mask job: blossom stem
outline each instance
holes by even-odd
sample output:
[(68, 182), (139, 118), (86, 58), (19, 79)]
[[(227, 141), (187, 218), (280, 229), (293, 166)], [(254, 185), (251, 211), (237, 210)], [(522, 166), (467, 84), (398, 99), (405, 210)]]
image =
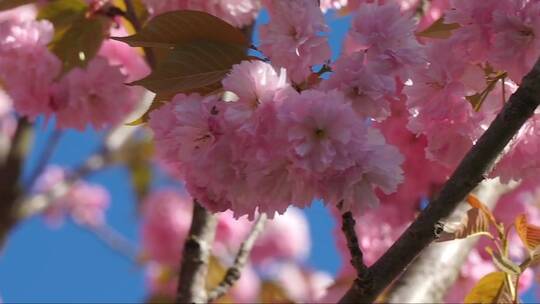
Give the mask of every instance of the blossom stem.
[(180, 270), (177, 292), (176, 303), (205, 303), (207, 298), (206, 287), (206, 281), (208, 270), (208, 265), (217, 224), (217, 217), (203, 207), (195, 200), (194, 203), (192, 221), (189, 233), (184, 246)]
[(434, 228), (437, 222), (450, 215), (458, 205), (485, 177), (499, 155), (523, 125), (534, 113), (540, 102), (540, 59), (525, 77), (517, 91), (510, 98), (490, 126), (466, 155), (444, 186), (438, 196), (434, 199), (430, 203), (385, 254), (370, 267), (371, 277), (370, 288), (358, 288), (356, 281), (339, 302), (341, 303), (372, 302), (395, 278), (399, 276), (416, 257), (422, 251), (435, 239)]
[(349, 250), (351, 257), (351, 263), (356, 271), (357, 275), (358, 285), (363, 287), (365, 282), (369, 282), (369, 269), (364, 263), (363, 258), (363, 254), (359, 245), (358, 239), (356, 234), (355, 229), (356, 222), (351, 211), (348, 211), (342, 214), (342, 225), (341, 229), (345, 236), (347, 242), (347, 246)]
[(233, 264), (227, 271), (223, 279), (216, 288), (209, 292), (207, 302), (212, 302), (226, 294), (240, 278), (242, 269), (244, 268), (248, 261), (249, 255), (258, 237), (264, 228), (266, 220), (266, 214), (261, 214), (253, 225), (249, 234), (240, 247)]

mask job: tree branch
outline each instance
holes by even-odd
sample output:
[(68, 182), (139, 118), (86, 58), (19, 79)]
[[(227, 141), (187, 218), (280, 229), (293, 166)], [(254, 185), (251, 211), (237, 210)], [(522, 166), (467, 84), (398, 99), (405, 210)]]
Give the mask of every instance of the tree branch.
[[(479, 239), (478, 237), (473, 237), (465, 239), (433, 244), (426, 249), (404, 272), (385, 295), (385, 301), (392, 303), (439, 303), (444, 302), (444, 298), (447, 292), (458, 277), (462, 267), (472, 249), (475, 247)], [(492, 179), (484, 182), (475, 189), (475, 194), (488, 208), (493, 209), (501, 196), (515, 187), (517, 183), (506, 185), (501, 184), (498, 179)], [(452, 215), (451, 218), (457, 218), (461, 219), (471, 207), (467, 202), (462, 202)]]
[(177, 292), (176, 303), (205, 303), (207, 298), (206, 289), (206, 281), (208, 270), (208, 263), (214, 238), (217, 224), (217, 218), (204, 208), (195, 199), (194, 204), (192, 221), (188, 237), (184, 245), (180, 270)]
[(111, 131), (107, 136), (102, 147), (79, 166), (67, 177), (65, 181), (56, 184), (48, 192), (29, 195), (18, 199), (15, 205), (15, 212), (16, 220), (24, 219), (40, 213), (50, 206), (50, 204), (67, 193), (73, 184), (87, 176), (89, 174), (102, 168), (106, 165), (110, 163), (113, 152), (125, 144), (137, 128), (133, 127), (120, 126)]
[(20, 193), (19, 185), (19, 181), (25, 156), (26, 156), (33, 132), (31, 124), (24, 118), (19, 119), (16, 131), (12, 140), (7, 154), (0, 165), (0, 248), (2, 247), (9, 232), (17, 222), (16, 209), (16, 200)]
[(365, 284), (370, 282), (369, 276), (370, 276), (368, 267), (364, 264), (362, 251), (361, 251), (355, 229), (355, 225), (356, 223), (353, 217), (352, 212), (348, 211), (342, 214), (342, 230), (345, 236), (347, 242), (347, 246), (349, 250), (351, 257), (350, 262), (356, 271), (357, 277), (357, 285), (363, 288), (366, 287)]
[(241, 275), (241, 272), (247, 263), (249, 255), (258, 237), (264, 228), (266, 220), (266, 214), (260, 214), (252, 228), (248, 236), (241, 245), (232, 266), (228, 269), (223, 279), (218, 286), (211, 291), (208, 296), (207, 302), (212, 302), (226, 294), (239, 279)]
[(449, 216), (466, 195), (484, 179), (484, 175), (489, 169), (508, 143), (527, 120), (533, 115), (535, 110), (540, 103), (540, 61), (537, 61), (531, 72), (527, 74), (518, 90), (514, 93), (486, 131), (466, 155), (445, 185), (440, 193), (408, 228), (384, 255), (374, 264), (370, 267), (371, 275), (370, 289), (359, 288), (358, 284), (354, 284), (339, 302), (343, 303), (372, 302), (415, 258), (418, 254), (430, 244), (436, 237), (435, 230), (436, 224), (442, 219)]

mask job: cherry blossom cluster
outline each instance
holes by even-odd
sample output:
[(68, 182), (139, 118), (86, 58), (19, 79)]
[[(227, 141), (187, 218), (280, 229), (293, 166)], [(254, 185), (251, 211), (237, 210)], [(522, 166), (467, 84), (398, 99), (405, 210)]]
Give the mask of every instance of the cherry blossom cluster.
[[(44, 216), (47, 221), (54, 226), (58, 226), (62, 224), (64, 217), (67, 215), (74, 220), (77, 224), (92, 227), (97, 227), (105, 223), (105, 214), (110, 202), (110, 195), (106, 188), (100, 185), (90, 183), (83, 181), (78, 181), (62, 195), (51, 202), (44, 212)], [(58, 184), (65, 183), (69, 173), (61, 167), (54, 165), (47, 167), (41, 176), (39, 176), (33, 188), (33, 192), (37, 194), (46, 194), (53, 193)]]
[[(463, 1), (455, 0), (447, 3), (443, 11), (445, 23), (459, 26), (448, 39), (428, 39), (425, 43), (425, 57), (428, 63), (414, 71), (411, 76), (412, 84), (405, 89), (408, 99), (409, 109), (413, 117), (409, 127), (417, 133), (426, 134), (429, 143), (427, 150), (429, 157), (451, 167), (455, 166), (486, 128), (514, 91), (524, 75), (530, 70), (540, 54), (538, 37), (540, 17), (538, 1), (505, 0), (501, 1)], [(536, 115), (519, 134), (493, 172), (493, 176), (499, 176), (505, 181), (538, 176), (538, 159), (534, 155), (538, 149), (536, 125)], [(468, 102), (483, 92), (489, 92), (478, 108), (473, 109)]]
[[(277, 282), (287, 293), (290, 299), (300, 302), (310, 302), (322, 297), (326, 288), (332, 281), (328, 274), (307, 269), (298, 264), (306, 259), (310, 248), (310, 235), (307, 220), (300, 210), (291, 207), (282, 215), (277, 216), (267, 224), (261, 235), (257, 240), (250, 256), (250, 262), (243, 270), (239, 282), (235, 284), (229, 295), (236, 302), (256, 302), (263, 280), (271, 280)], [(157, 296), (174, 298), (176, 292), (178, 268), (181, 261), (182, 248), (190, 226), (193, 206), (192, 198), (173, 189), (163, 188), (154, 191), (143, 201), (141, 229), (142, 255), (146, 265), (147, 283), (152, 295)], [(244, 217), (235, 220), (231, 211), (218, 213), (218, 225), (212, 251), (215, 261), (210, 264), (210, 272), (218, 272), (216, 263), (224, 267), (232, 262), (242, 240), (246, 238), (253, 224)]]
[[(55, 117), (57, 128), (75, 128), (83, 131), (89, 124), (98, 130), (121, 123), (138, 103), (142, 90), (124, 85), (128, 81), (137, 79), (148, 73), (148, 69), (142, 57), (133, 49), (122, 43), (111, 40), (104, 41), (97, 56), (89, 61), (85, 68), (77, 67), (63, 74), (61, 61), (46, 47), (53, 40), (54, 30), (52, 23), (46, 20), (36, 20), (36, 8), (32, 6), (24, 6), (17, 9), (0, 13), (0, 83), (11, 99), (16, 112), (33, 120), (38, 116)], [(127, 35), (121, 28), (110, 28), (113, 35)]]
[(305, 90), (298, 93), (270, 64), (259, 61), (250, 61), (234, 66), (229, 76), (223, 80), (223, 87), (234, 95), (234, 101), (227, 102), (215, 95), (204, 97), (197, 95), (177, 95), (170, 103), (151, 113), (150, 126), (153, 130), (160, 155), (178, 170), (185, 179), (187, 189), (210, 210), (219, 211), (230, 209), (237, 215), (254, 214), (256, 210), (269, 213), (284, 212), (292, 201), (296, 206), (306, 206), (319, 197), (334, 205), (343, 202), (344, 207), (358, 212), (362, 208), (375, 205), (378, 200), (374, 192), (375, 186), (390, 194), (401, 180), (400, 164), (402, 159), (397, 149), (385, 143), (383, 135), (355, 113), (351, 104), (339, 90)]

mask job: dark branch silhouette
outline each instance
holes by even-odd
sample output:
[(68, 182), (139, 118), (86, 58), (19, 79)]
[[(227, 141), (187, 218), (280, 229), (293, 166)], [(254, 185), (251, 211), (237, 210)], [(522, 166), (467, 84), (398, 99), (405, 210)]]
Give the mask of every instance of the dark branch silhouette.
[(519, 88), (512, 96), (485, 132), (467, 154), (437, 196), (382, 257), (369, 268), (371, 276), (369, 281), (363, 283), (360, 287), (359, 280), (355, 282), (340, 301), (340, 303), (358, 303), (373, 302), (380, 293), (406, 269), (409, 264), (436, 238), (435, 230), (439, 221), (450, 215), (461, 201), (484, 179), (486, 174), (505, 147), (528, 119), (533, 115), (535, 110), (540, 103), (540, 59), (525, 77)]

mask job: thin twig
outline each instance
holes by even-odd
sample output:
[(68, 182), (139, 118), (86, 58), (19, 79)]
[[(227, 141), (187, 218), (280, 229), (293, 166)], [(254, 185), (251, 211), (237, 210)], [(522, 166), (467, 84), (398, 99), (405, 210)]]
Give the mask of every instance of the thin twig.
[(105, 224), (98, 226), (91, 226), (81, 225), (80, 227), (87, 230), (92, 233), (101, 241), (107, 245), (108, 247), (117, 252), (121, 255), (133, 261), (137, 261), (138, 252), (137, 248), (124, 236), (110, 226)]
[(485, 173), (490, 170), (494, 162), (522, 126), (534, 113), (540, 102), (540, 59), (523, 80), (519, 88), (511, 97), (489, 127), (467, 154), (444, 186), (439, 194), (417, 218), (383, 256), (370, 267), (371, 280), (369, 289), (360, 288), (355, 282), (339, 302), (343, 303), (372, 302), (416, 257), (423, 250), (436, 238), (434, 230), (438, 222), (450, 215), (457, 206), (485, 177)]
[(206, 288), (206, 281), (208, 270), (208, 264), (211, 253), (211, 248), (214, 240), (217, 223), (217, 218), (202, 206), (195, 200), (194, 204), (192, 221), (189, 234), (184, 245), (177, 291), (176, 303), (202, 303), (206, 302), (207, 297)]
[(219, 284), (219, 285), (209, 292), (207, 302), (213, 302), (227, 293), (239, 279), (242, 271), (248, 261), (249, 255), (258, 237), (264, 228), (266, 220), (266, 214), (260, 214), (247, 237), (241, 245), (238, 251), (233, 264), (227, 271), (223, 279)]
[(350, 262), (356, 271), (357, 277), (364, 282), (369, 275), (369, 271), (368, 267), (364, 263), (363, 258), (363, 254), (359, 245), (358, 239), (356, 234), (355, 227), (356, 223), (353, 217), (352, 212), (348, 211), (342, 214), (342, 225), (341, 229), (345, 236), (347, 242), (347, 246), (351, 256)]
[(59, 198), (66, 194), (74, 183), (84, 178), (91, 173), (101, 169), (111, 162), (113, 156), (113, 152), (126, 143), (133, 133), (135, 132), (136, 128), (123, 126), (114, 129), (107, 135), (103, 145), (96, 152), (80, 165), (74, 169), (64, 181), (56, 184), (48, 191), (44, 193), (31, 194), (27, 196), (19, 198), (16, 203), (17, 212), (15, 217), (19, 220), (38, 214), (46, 209)]
[(58, 143), (63, 133), (61, 130), (55, 129), (49, 137), (43, 149), (36, 166), (25, 183), (27, 192), (31, 189), (39, 175), (41, 174), (46, 166), (49, 162)]

